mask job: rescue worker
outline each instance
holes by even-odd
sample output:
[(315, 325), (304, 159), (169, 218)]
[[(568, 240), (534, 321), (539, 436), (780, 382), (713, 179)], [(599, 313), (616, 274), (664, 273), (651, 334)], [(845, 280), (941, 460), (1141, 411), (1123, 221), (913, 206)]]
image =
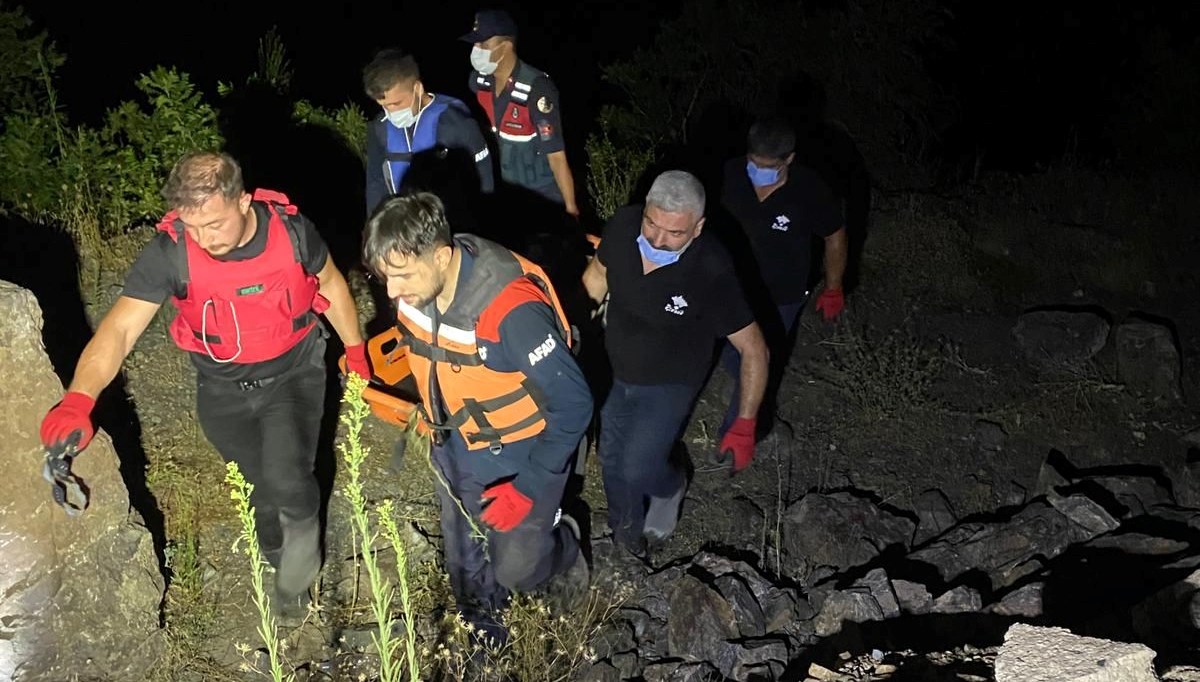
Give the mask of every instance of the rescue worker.
[(558, 90), (548, 75), (520, 60), (516, 51), (517, 27), (510, 15), (502, 10), (483, 10), (476, 13), (473, 29), (459, 39), (474, 44), (469, 58), (474, 71), (468, 81), (490, 123), (492, 132), (496, 135), (501, 177), (506, 182), (526, 189), (563, 207), (566, 213), (575, 218), (579, 216), (573, 175), (567, 159), (561, 125)]
[[(465, 233), (453, 237), (440, 200), (432, 193), (418, 192), (386, 199), (367, 222), (362, 262), (383, 281), (397, 308), (397, 328), (408, 347), (408, 360), (421, 397), (421, 416), (433, 431), (432, 457), (438, 471), (445, 563), (460, 612), (472, 623), (502, 642), (506, 637), (495, 616), (510, 594), (547, 588), (553, 597), (573, 602), (587, 587), (588, 569), (579, 546), (579, 525), (559, 511), (576, 447), (592, 415), (592, 397), (571, 351), (572, 336), (552, 285), (539, 266), (493, 242)], [(487, 538), (483, 542), (472, 533), (476, 521)]]
[(323, 314), (345, 346), (349, 369), (367, 378), (370, 374), (353, 298), (315, 228), (282, 193), (263, 189), (247, 194), (239, 164), (225, 153), (193, 152), (179, 159), (161, 191), (170, 209), (127, 274), (123, 290), (83, 350), (64, 398), (45, 415), (39, 435), (46, 448), (59, 448), (69, 441), (82, 451), (94, 435), (92, 408), (163, 303), (169, 298), (178, 311), (169, 329), (173, 342), (190, 356), (197, 371), (197, 418), (207, 438), (225, 461), (234, 461), (253, 488), (251, 496), (260, 547), (276, 573), (272, 605), (284, 616), (300, 615), (308, 604), (308, 592), (321, 567), (320, 494), (314, 468), (326, 383), (324, 352), (328, 335), (318, 318)]
[(606, 225), (597, 253), (584, 272), (584, 284), (593, 301), (606, 303), (606, 343), (614, 381), (600, 414), (599, 454), (608, 506), (608, 522), (617, 544), (640, 556), (673, 533), (686, 485), (685, 473), (670, 461), (671, 450), (686, 426), (693, 404), (708, 372), (717, 340), (728, 339), (742, 357), (741, 389), (737, 422), (722, 438), (717, 452), (731, 459), (732, 474), (749, 467), (754, 455), (754, 424), (767, 378), (768, 350), (739, 284), (729, 253), (715, 240), (702, 234), (705, 221), (705, 190), (698, 179), (685, 171), (671, 170), (656, 176), (643, 205), (631, 205), (617, 211)]
[[(766, 314), (779, 316), (762, 322), (770, 345), (772, 361), (770, 380), (758, 424), (760, 436), (768, 430), (774, 415), (774, 399), (790, 355), (790, 337), (815, 281), (810, 269), (814, 240), (823, 238), (824, 284), (814, 306), (827, 323), (837, 318), (845, 308), (842, 281), (847, 257), (847, 238), (839, 203), (825, 182), (813, 170), (795, 163), (795, 132), (782, 118), (769, 117), (756, 120), (747, 131), (747, 154), (730, 159), (725, 165), (720, 204), (734, 217), (742, 230), (770, 301)], [(739, 354), (729, 345), (722, 350), (721, 362), (732, 378), (740, 376)], [(739, 414), (731, 406), (718, 432), (723, 436), (735, 422)], [(735, 381), (732, 400), (735, 405), (739, 399), (739, 387)]]
[(480, 193), (490, 194), (494, 187), (492, 164), (487, 144), (467, 105), (460, 100), (444, 94), (428, 92), (421, 78), (418, 64), (413, 56), (396, 49), (386, 49), (377, 53), (363, 69), (363, 86), (367, 95), (381, 106), (383, 114), (369, 124), (367, 142), (366, 210), (369, 216), (383, 199), (400, 191), (415, 155), (428, 150), (461, 150), (473, 159)]

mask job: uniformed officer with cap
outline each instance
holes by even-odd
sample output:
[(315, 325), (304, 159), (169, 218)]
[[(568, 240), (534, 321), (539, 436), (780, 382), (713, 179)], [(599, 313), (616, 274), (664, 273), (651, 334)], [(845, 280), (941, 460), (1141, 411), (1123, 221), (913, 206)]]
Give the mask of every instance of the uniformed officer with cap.
[(481, 10), (476, 14), (473, 29), (459, 39), (473, 44), (470, 59), (473, 70), (469, 83), (486, 115), (496, 136), (502, 178), (505, 182), (522, 187), (563, 206), (567, 214), (578, 217), (574, 178), (566, 156), (561, 124), (558, 89), (546, 73), (521, 61), (516, 51), (517, 27), (511, 16), (503, 10)]

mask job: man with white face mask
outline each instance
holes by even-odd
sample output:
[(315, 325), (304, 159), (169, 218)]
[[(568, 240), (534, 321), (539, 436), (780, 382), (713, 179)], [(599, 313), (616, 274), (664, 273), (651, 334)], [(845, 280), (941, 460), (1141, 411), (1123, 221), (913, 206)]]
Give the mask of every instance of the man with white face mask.
[(574, 180), (566, 155), (562, 133), (558, 90), (548, 75), (520, 60), (516, 51), (517, 27), (510, 15), (502, 10), (481, 10), (476, 15), (473, 30), (459, 39), (473, 44), (470, 59), (473, 70), (469, 83), (496, 134), (502, 179), (508, 183), (522, 187), (563, 206), (567, 214), (578, 217)]
[(430, 150), (460, 150), (474, 160), (479, 192), (492, 193), (494, 185), (492, 166), (487, 145), (466, 104), (448, 95), (426, 92), (415, 57), (397, 49), (387, 49), (378, 53), (363, 70), (363, 84), (366, 94), (379, 104), (384, 113), (369, 124), (367, 144), (366, 207), (368, 216), (387, 197), (399, 193), (416, 154)]
[(707, 376), (716, 342), (726, 339), (738, 350), (742, 363), (738, 429), (732, 429), (719, 444), (720, 455), (730, 457), (733, 474), (750, 465), (754, 452), (754, 421), (766, 384), (769, 352), (737, 279), (730, 255), (717, 241), (703, 235), (705, 191), (697, 177), (683, 171), (668, 171), (656, 177), (643, 206), (628, 206), (616, 212), (606, 226), (598, 251), (584, 273), (584, 286), (597, 304), (609, 294), (605, 339), (615, 381), (601, 411), (600, 457), (609, 512), (608, 522), (617, 544), (639, 556), (673, 533), (686, 485), (684, 472), (670, 462), (671, 451), (685, 428), (696, 397)]

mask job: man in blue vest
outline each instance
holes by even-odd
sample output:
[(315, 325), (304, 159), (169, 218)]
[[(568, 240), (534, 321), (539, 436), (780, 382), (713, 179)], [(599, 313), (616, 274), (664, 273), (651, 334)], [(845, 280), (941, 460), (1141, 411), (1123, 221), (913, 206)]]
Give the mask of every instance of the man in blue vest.
[(367, 143), (366, 208), (368, 216), (386, 198), (399, 192), (417, 154), (431, 150), (453, 150), (462, 152), (474, 160), (479, 191), (490, 194), (494, 187), (492, 167), (487, 145), (467, 106), (460, 100), (446, 95), (427, 92), (421, 79), (418, 65), (414, 57), (397, 49), (387, 49), (378, 53), (363, 70), (363, 82), (365, 93), (382, 107), (384, 113), (369, 125)]
[(517, 27), (510, 15), (503, 10), (482, 10), (477, 13), (472, 31), (459, 38), (473, 45), (470, 58), (473, 69), (469, 82), (496, 135), (502, 179), (562, 206), (566, 213), (575, 217), (579, 215), (572, 172), (567, 160), (561, 126), (558, 89), (546, 73), (521, 61), (516, 52)]

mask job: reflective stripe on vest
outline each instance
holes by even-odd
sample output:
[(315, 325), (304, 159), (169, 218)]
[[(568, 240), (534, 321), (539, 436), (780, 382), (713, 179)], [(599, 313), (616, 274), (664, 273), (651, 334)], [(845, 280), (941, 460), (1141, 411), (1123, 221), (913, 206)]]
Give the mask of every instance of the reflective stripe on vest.
[(572, 343), (566, 317), (547, 277), (538, 266), (492, 242), (470, 235), (455, 237), (456, 246), (472, 253), (476, 259), (469, 280), (459, 289), (455, 301), (438, 322), (435, 338), (431, 316), (398, 300), (397, 327), (409, 347), (408, 362), (422, 396), (426, 417), (437, 414), (429, 396), (431, 372), (435, 372), (446, 412), (444, 423), (430, 425), (436, 429), (458, 431), (471, 451), (488, 448), (497, 453), (503, 445), (535, 436), (545, 429), (544, 400), (522, 371), (502, 372), (487, 367), (479, 354), (477, 338), (499, 341), (499, 325), (511, 310), (533, 300), (553, 307), (561, 332), (569, 347)]

